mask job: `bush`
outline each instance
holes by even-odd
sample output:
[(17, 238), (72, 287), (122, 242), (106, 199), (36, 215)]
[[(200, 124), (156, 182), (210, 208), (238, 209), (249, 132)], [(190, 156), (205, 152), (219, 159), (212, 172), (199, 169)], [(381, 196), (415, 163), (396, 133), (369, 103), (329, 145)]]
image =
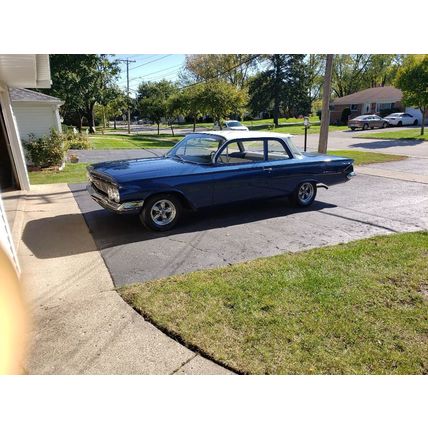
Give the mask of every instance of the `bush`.
[(50, 135), (37, 138), (32, 135), (29, 136), (29, 140), (24, 144), (32, 164), (39, 167), (48, 167), (61, 165), (64, 159), (66, 148), (61, 134), (52, 129)]
[(63, 134), (63, 136), (64, 142), (67, 150), (70, 149), (82, 149), (87, 150), (92, 148), (91, 144), (86, 134), (76, 133), (73, 132), (73, 131), (69, 131)]
[(351, 111), (349, 107), (345, 107), (347, 108), (344, 108), (341, 114), (340, 124), (341, 123), (346, 125), (348, 122), (349, 117), (351, 113)]

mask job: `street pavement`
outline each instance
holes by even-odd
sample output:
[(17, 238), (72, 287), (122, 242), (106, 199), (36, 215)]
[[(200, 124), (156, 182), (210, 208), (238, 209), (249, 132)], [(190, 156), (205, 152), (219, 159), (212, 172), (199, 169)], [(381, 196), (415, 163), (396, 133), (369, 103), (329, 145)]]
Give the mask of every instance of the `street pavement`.
[(70, 185), (76, 200), (97, 246), (112, 276), (115, 285), (120, 286), (181, 273), (231, 264), (252, 259), (350, 241), (375, 235), (428, 229), (428, 185), (421, 183), (361, 174), (345, 184), (334, 186), (328, 190), (320, 189), (315, 204), (309, 209), (298, 209), (290, 207), (287, 198), (260, 202), (251, 202), (235, 206), (209, 209), (196, 213), (188, 213), (183, 222), (170, 232), (162, 233), (149, 232), (142, 228), (137, 216), (122, 216), (107, 212), (92, 201), (82, 185)]

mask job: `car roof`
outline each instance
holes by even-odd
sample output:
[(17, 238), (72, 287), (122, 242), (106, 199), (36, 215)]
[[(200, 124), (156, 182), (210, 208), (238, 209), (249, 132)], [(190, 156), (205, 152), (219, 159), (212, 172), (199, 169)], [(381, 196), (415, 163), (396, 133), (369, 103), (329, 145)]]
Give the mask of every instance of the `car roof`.
[(226, 139), (226, 140), (230, 140), (239, 138), (272, 138), (274, 137), (283, 139), (292, 136), (289, 134), (278, 133), (266, 131), (236, 131), (220, 130), (218, 131), (213, 131), (199, 132), (199, 134), (206, 134), (220, 136)]

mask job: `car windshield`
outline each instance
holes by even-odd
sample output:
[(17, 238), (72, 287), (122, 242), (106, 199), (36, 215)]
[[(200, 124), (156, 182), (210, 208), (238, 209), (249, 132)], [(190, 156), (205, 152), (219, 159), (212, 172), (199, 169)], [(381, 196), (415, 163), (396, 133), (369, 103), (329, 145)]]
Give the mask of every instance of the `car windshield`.
[(352, 120), (364, 120), (370, 117), (371, 116), (365, 115), (361, 115), (363, 116), (359, 116)]
[(193, 134), (187, 136), (169, 151), (165, 156), (171, 158), (176, 157), (184, 161), (202, 164), (208, 164), (212, 162), (212, 156), (217, 151), (224, 141), (222, 137), (213, 135), (197, 134)]
[(236, 121), (230, 121), (226, 123), (227, 127), (233, 127), (242, 126), (242, 124), (240, 122)]
[(399, 117), (403, 115), (400, 113), (395, 113), (388, 116), (391, 117)]

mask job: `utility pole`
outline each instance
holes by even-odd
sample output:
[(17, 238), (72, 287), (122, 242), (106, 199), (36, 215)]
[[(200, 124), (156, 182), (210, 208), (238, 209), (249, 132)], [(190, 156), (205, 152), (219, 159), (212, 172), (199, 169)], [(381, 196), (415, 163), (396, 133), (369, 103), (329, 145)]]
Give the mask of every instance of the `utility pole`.
[(128, 134), (130, 134), (131, 133), (130, 128), (130, 98), (129, 79), (129, 63), (133, 63), (137, 61), (133, 60), (131, 60), (127, 58), (128, 59), (120, 59), (116, 61), (121, 62), (125, 62), (126, 64), (127, 78), (127, 102), (128, 106), (127, 117), (127, 122)]
[(321, 123), (319, 139), (318, 152), (321, 153), (327, 153), (328, 134), (330, 115), (329, 107), (330, 101), (331, 88), (332, 72), (333, 60), (334, 54), (327, 54), (326, 57), (325, 75), (323, 87), (323, 98), (322, 102)]

